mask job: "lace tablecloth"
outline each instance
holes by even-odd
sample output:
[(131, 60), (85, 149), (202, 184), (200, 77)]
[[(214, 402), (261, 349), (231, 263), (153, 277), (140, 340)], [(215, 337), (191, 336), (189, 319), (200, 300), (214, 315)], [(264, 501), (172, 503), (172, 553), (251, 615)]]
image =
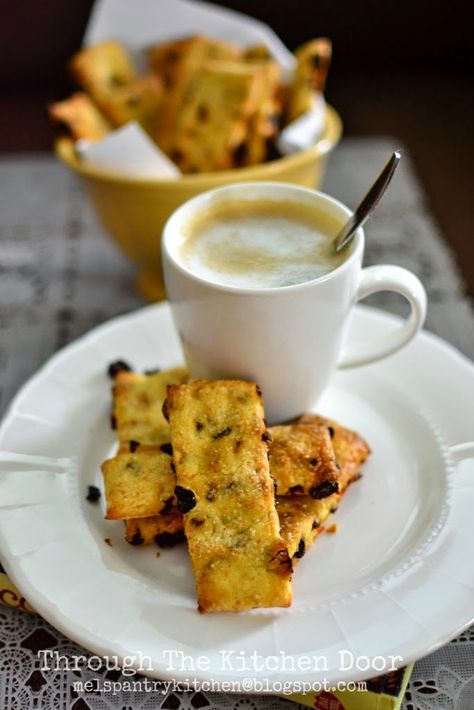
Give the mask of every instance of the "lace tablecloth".
[[(134, 288), (134, 270), (103, 235), (87, 205), (78, 182), (49, 156), (29, 155), (0, 160), (0, 404), (2, 412), (20, 385), (56, 350), (106, 319), (144, 305)], [(41, 671), (37, 650), (53, 649), (64, 655), (88, 654), (37, 616), (0, 606), (0, 708), (60, 710), (103, 710), (123, 708), (136, 710), (202, 708), (221, 710), (273, 710), (299, 707), (280, 698), (202, 693), (170, 693), (165, 697), (157, 693), (121, 691), (116, 695), (74, 690), (73, 680), (120, 679), (117, 670)], [(384, 261), (403, 265), (418, 273), (428, 290), (430, 305), (427, 326), (474, 359), (474, 313), (465, 295), (454, 258), (429, 215), (407, 157), (368, 228), (366, 264)], [(417, 663), (404, 702), (404, 710), (474, 710), (474, 627), (440, 650)], [(324, 189), (353, 207), (397, 142), (387, 139), (345, 139), (331, 159)], [(396, 297), (383, 293), (372, 299), (371, 303), (397, 313), (404, 307)]]

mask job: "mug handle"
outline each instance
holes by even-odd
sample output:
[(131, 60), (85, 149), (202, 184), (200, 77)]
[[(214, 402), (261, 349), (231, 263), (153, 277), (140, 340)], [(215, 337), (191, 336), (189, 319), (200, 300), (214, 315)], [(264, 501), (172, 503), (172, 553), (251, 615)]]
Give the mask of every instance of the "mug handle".
[(390, 333), (381, 340), (366, 346), (351, 346), (348, 352), (344, 351), (337, 368), (344, 369), (365, 365), (376, 361), (396, 352), (408, 343), (422, 327), (425, 320), (427, 307), (427, 298), (425, 290), (419, 279), (411, 272), (401, 267), (390, 265), (378, 265), (365, 268), (361, 273), (361, 279), (355, 297), (356, 302), (376, 292), (388, 290), (404, 296), (410, 304), (411, 311), (409, 316), (394, 332)]
[(465, 460), (472, 458), (474, 459), (474, 442), (468, 442), (450, 446), (450, 452), (452, 456), (455, 463), (459, 463)]

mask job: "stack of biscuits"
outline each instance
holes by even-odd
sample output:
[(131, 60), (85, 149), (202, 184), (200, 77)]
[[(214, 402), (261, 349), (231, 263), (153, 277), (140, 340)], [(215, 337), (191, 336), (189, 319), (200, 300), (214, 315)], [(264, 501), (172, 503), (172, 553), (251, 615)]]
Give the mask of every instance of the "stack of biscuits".
[(292, 600), (291, 577), (293, 569), (324, 528), (323, 524), (336, 509), (348, 485), (360, 477), (360, 469), (370, 452), (369, 446), (359, 435), (324, 417), (308, 414), (293, 424), (267, 427), (260, 390), (254, 382), (227, 380), (189, 382), (185, 368), (138, 374), (119, 361), (110, 370), (114, 377), (112, 424), (117, 432), (119, 446), (117, 454), (102, 465), (107, 506), (106, 519), (124, 519), (126, 540), (133, 545), (157, 544), (164, 548), (186, 541), (193, 568), (200, 612), (237, 611), (258, 607), (290, 606)]
[(199, 35), (155, 45), (148, 49), (149, 72), (139, 76), (127, 50), (118, 42), (110, 41), (84, 48), (71, 59), (70, 72), (79, 90), (68, 99), (53, 104), (48, 108), (51, 119), (74, 139), (100, 140), (113, 130), (131, 121), (138, 121), (156, 143), (184, 173), (201, 173), (258, 164), (275, 156), (275, 139), (280, 129), (311, 109), (315, 96), (323, 92), (331, 57), (331, 43), (325, 37), (311, 41), (296, 50), (296, 67), (292, 80), (285, 87), (280, 67), (263, 44), (244, 49), (231, 44)]

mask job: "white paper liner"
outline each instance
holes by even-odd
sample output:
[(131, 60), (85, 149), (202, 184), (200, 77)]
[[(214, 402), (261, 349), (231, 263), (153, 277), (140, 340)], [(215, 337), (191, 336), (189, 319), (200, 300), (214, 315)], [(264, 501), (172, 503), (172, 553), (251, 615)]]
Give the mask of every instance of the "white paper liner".
[(268, 25), (241, 13), (198, 0), (117, 0), (96, 0), (84, 37), (84, 44), (89, 45), (112, 39), (123, 42), (136, 57), (149, 45), (193, 35), (200, 34), (236, 44), (244, 47), (256, 44), (266, 44), (286, 75), (290, 75), (295, 65), (295, 58)]
[(132, 121), (106, 136), (103, 140), (96, 142), (80, 140), (76, 143), (76, 149), (81, 158), (91, 166), (112, 171), (117, 171), (125, 175), (142, 178), (160, 178), (175, 179), (179, 177), (181, 173), (177, 166), (163, 153), (136, 121)]
[[(280, 66), (285, 81), (289, 80), (295, 65), (295, 58), (268, 25), (239, 12), (195, 0), (96, 0), (84, 38), (84, 44), (89, 45), (112, 39), (118, 40), (126, 46), (134, 58), (140, 71), (146, 69), (144, 50), (150, 45), (191, 35), (201, 34), (245, 47), (257, 44), (265, 44)], [(103, 140), (93, 143), (79, 140), (77, 147), (82, 160), (90, 166), (139, 178), (176, 178), (182, 173), (151, 140), (145, 132), (135, 121), (114, 131)], [(282, 155), (287, 155), (307, 148), (315, 142), (322, 132), (324, 125), (325, 104), (322, 96), (315, 100), (312, 110), (287, 126), (278, 137), (277, 146)]]
[(318, 95), (314, 97), (312, 109), (298, 118), (283, 129), (277, 138), (276, 143), (278, 150), (284, 155), (288, 155), (306, 149), (316, 141), (321, 134), (324, 128), (324, 120), (326, 104), (323, 95)]

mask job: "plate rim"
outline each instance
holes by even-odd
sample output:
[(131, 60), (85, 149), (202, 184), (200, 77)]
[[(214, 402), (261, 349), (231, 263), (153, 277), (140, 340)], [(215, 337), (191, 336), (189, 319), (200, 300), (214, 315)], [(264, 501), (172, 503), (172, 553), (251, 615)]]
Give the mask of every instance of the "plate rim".
[[(58, 611), (40, 593), (40, 599), (35, 600), (36, 587), (30, 583), (28, 576), (15, 566), (15, 555), (9, 554), (3, 545), (0, 551), (3, 565), (8, 575), (34, 607), (48, 622), (67, 637), (90, 651), (104, 656), (111, 655), (117, 656), (120, 662), (127, 656), (110, 650), (114, 642), (106, 641), (95, 633), (91, 634), (88, 630), (74, 624), (71, 632), (71, 616)], [(52, 355), (17, 391), (0, 422), (0, 436), (10, 420), (17, 413), (17, 406), (29, 388), (51, 368), (86, 341), (100, 336), (146, 313), (165, 310), (169, 304), (165, 303), (151, 304), (131, 312), (119, 315), (93, 328)], [(467, 367), (474, 376), (474, 363), (452, 345), (433, 333), (424, 330), (421, 334), (431, 346), (438, 347), (450, 357), (456, 359), (459, 366)], [(404, 663), (410, 663), (440, 648), (471, 625), (474, 621), (474, 612), (472, 617), (425, 647), (422, 653), (415, 651), (404, 656)], [(362, 312), (373, 321), (382, 320), (395, 324), (401, 321), (399, 317), (376, 308), (358, 304), (355, 309)], [(179, 679), (180, 671), (169, 672), (164, 668), (158, 668), (143, 674), (166, 680)], [(367, 671), (351, 670), (351, 673), (339, 671), (336, 680), (363, 680), (367, 678)], [(209, 673), (200, 674), (199, 671), (193, 671), (194, 677), (201, 682), (209, 679)], [(428, 424), (432, 424), (430, 417), (417, 406), (417, 412), (421, 414)], [(0, 539), (6, 543), (0, 527)], [(443, 442), (442, 448), (449, 450), (449, 446)], [(266, 693), (258, 690), (251, 692), (255, 694)], [(184, 680), (186, 671), (181, 673)], [(434, 432), (438, 429), (433, 426)]]
[[(83, 342), (116, 327), (145, 313), (154, 311), (164, 310), (169, 307), (168, 301), (164, 301), (145, 305), (132, 311), (115, 316), (93, 327), (51, 355), (18, 389), (8, 405), (0, 420), (0, 433), (26, 390), (51, 367), (62, 360), (69, 352), (74, 350)], [(453, 345), (433, 332), (424, 328), (417, 334), (416, 338), (420, 337), (426, 340), (432, 345), (457, 360), (459, 365), (471, 370), (474, 376), (474, 362)], [(359, 303), (354, 306), (354, 311), (359, 312), (374, 319), (390, 322), (396, 326), (404, 321), (401, 317), (378, 308)], [(396, 353), (390, 357), (396, 357)]]

